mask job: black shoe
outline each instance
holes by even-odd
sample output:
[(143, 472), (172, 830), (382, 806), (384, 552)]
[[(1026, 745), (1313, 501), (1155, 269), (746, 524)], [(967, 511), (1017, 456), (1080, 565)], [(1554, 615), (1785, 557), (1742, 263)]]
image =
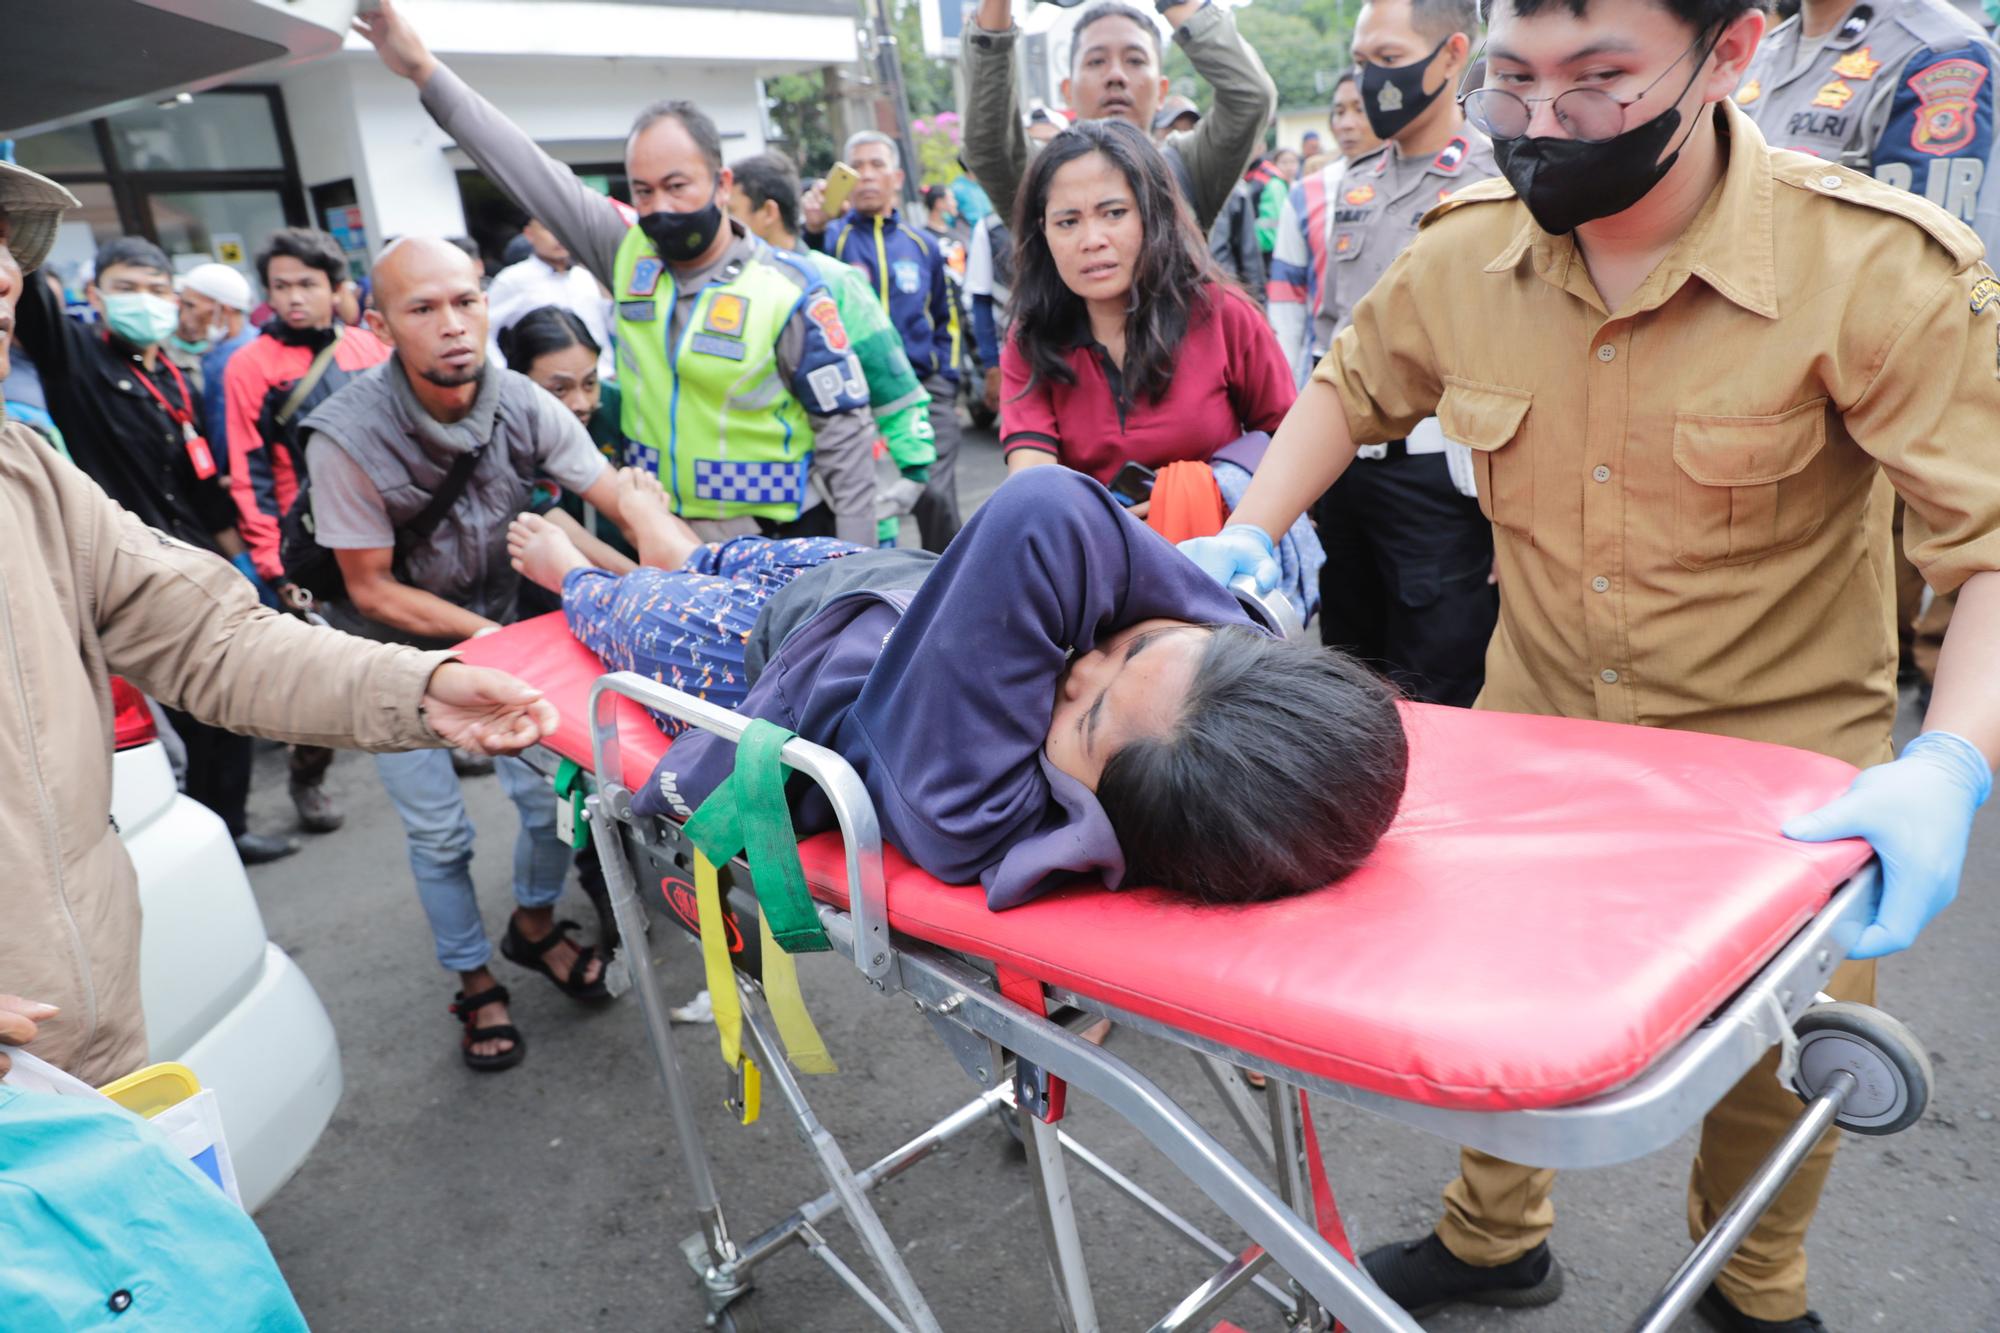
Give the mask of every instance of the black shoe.
[(1826, 1326), (1816, 1312), (1809, 1310), (1800, 1318), (1782, 1321), (1771, 1321), (1754, 1318), (1739, 1311), (1724, 1297), (1715, 1285), (1711, 1283), (1697, 1303), (1696, 1311), (1715, 1329), (1723, 1333), (1826, 1333)]
[(1381, 1246), (1362, 1257), (1362, 1265), (1381, 1289), (1414, 1317), (1421, 1317), (1444, 1306), (1461, 1302), (1512, 1308), (1536, 1307), (1549, 1304), (1563, 1294), (1563, 1273), (1546, 1241), (1514, 1261), (1495, 1267), (1477, 1267), (1454, 1256), (1434, 1232), (1420, 1239)]
[(269, 863), (291, 855), (299, 850), (299, 845), (294, 839), (269, 836), (246, 832), (235, 837), (234, 841), (240, 860), (247, 866)]
[(452, 764), (455, 772), (461, 777), (490, 775), (495, 770), (493, 757), (457, 748), (451, 751)]
[(291, 784), (289, 791), (302, 828), (311, 833), (328, 833), (338, 830), (344, 823), (344, 813), (321, 785)]

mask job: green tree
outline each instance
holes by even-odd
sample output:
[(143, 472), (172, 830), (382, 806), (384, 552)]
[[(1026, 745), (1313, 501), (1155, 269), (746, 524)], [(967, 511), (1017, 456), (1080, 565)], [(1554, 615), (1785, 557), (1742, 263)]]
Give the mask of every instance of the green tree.
[[(1350, 63), (1352, 11), (1358, 10), (1360, 0), (1259, 0), (1255, 5), (1234, 9), (1234, 16), (1245, 41), (1260, 55), (1277, 88), (1280, 108), (1317, 104), (1328, 99), (1330, 91), (1321, 91), (1321, 81)], [(1197, 77), (1180, 46), (1171, 47), (1165, 70), (1176, 92), (1192, 97), (1206, 109), (1211, 90)]]
[[(956, 100), (950, 64), (925, 57), (919, 8), (912, 0), (888, 0), (892, 10), (894, 35), (910, 113), (913, 118), (928, 118), (940, 112), (956, 110)], [(863, 0), (866, 18), (872, 21), (875, 15), (873, 0)]]
[(822, 76), (816, 72), (802, 72), (765, 79), (765, 92), (771, 103), (771, 120), (782, 136), (781, 147), (806, 177), (823, 175), (837, 158), (838, 152), (827, 110), (826, 88)]

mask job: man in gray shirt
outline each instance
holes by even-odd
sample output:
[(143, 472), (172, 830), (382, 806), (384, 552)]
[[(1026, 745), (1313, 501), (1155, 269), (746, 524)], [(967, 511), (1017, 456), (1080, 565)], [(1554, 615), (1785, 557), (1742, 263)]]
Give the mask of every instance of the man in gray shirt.
[[(1170, 133), (1161, 147), (1203, 232), (1207, 233), (1261, 144), (1277, 104), (1276, 88), (1257, 56), (1242, 39), (1228, 10), (1205, 0), (1156, 3), (1197, 73), (1214, 89), (1213, 106), (1192, 130)], [(1009, 219), (1030, 152), (1016, 98), (1014, 49), (1019, 33), (1011, 18), (1011, 0), (982, 0), (962, 45), (966, 87), (964, 159), (1004, 219)], [(1080, 119), (1121, 118), (1148, 134), (1169, 84), (1162, 72), (1159, 30), (1149, 15), (1117, 0), (1103, 0), (1086, 8), (1071, 31), (1071, 75), (1063, 83), (1063, 95)]]
[[(316, 541), (334, 552), (347, 592), (325, 608), (336, 627), (424, 647), (443, 647), (490, 631), (515, 618), (520, 579), (506, 553), (505, 530), (541, 479), (569, 488), (624, 527), (619, 484), (574, 414), (523, 375), (486, 362), (486, 303), (476, 265), (459, 249), (437, 238), (405, 238), (385, 251), (374, 272), (376, 308), (367, 315), (372, 331), (395, 346), (394, 358), (355, 377), (301, 423)], [(377, 755), (378, 772), (404, 824), (419, 896), (432, 928), (439, 962), (462, 978), (455, 1010), (465, 1027), (461, 1052), (474, 1070), (504, 1069), (520, 1062), (526, 1045), (507, 1015), (508, 994), (487, 969), (491, 952), (469, 872), (474, 834), (448, 751)], [(594, 950), (571, 943), (552, 913), (567, 878), (572, 852), (557, 836), (550, 786), (519, 759), (501, 758), (494, 770), (521, 816), (514, 857), (515, 910), (501, 950), (581, 1001), (607, 998)], [(429, 512), (437, 496), (456, 491), (441, 516)]]

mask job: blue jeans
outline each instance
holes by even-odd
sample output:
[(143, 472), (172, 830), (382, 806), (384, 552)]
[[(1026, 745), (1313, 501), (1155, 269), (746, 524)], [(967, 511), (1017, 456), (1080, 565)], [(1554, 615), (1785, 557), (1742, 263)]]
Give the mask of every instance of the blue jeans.
[[(470, 870), (475, 832), (447, 749), (375, 755), (379, 775), (405, 826), (409, 857), (419, 897), (433, 933), (439, 963), (448, 970), (464, 972), (484, 966), (493, 954), (480, 915)], [(572, 858), (571, 850), (556, 837), (554, 799), (550, 783), (518, 758), (497, 758), (495, 776), (518, 810), (521, 824), (514, 846), (513, 883), (515, 899), (524, 908), (549, 908), (561, 897)]]

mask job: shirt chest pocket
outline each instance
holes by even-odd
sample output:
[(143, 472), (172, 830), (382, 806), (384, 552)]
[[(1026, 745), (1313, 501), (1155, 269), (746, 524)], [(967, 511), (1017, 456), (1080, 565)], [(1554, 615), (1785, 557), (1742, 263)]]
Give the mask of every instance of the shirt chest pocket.
[(1825, 466), (1817, 462), (1826, 442), (1826, 400), (1821, 397), (1777, 415), (1764, 417), (1676, 415), (1673, 446), (1674, 536), (1676, 561), (1690, 569), (1745, 563), (1804, 544), (1815, 536), (1826, 519)]
[(1493, 523), (1525, 533), (1531, 528), (1534, 497), (1533, 463), (1523, 439), (1523, 425), (1534, 398), (1528, 390), (1469, 381), (1447, 375), (1436, 415), (1445, 438), (1466, 446), (1471, 453), (1479, 505), (1483, 514)]

